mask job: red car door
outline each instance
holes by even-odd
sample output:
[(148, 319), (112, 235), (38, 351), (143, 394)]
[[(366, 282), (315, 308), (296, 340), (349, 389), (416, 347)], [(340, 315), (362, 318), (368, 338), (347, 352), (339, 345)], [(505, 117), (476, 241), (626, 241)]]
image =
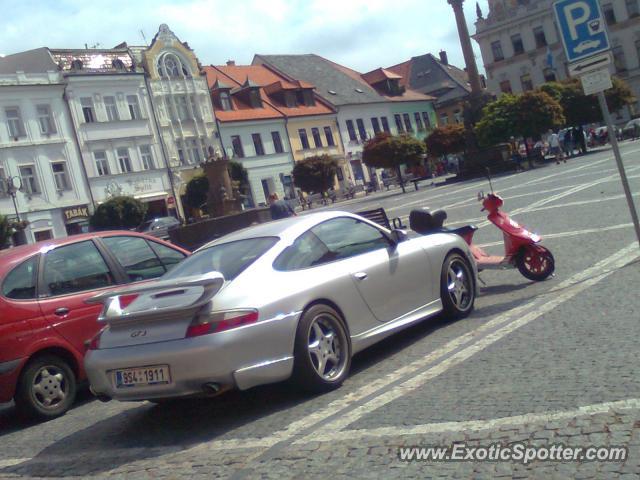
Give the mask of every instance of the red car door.
[(88, 240), (55, 248), (45, 253), (40, 276), (42, 288), (39, 303), (45, 321), (70, 343), (80, 355), (84, 354), (84, 345), (100, 328), (97, 318), (101, 310), (101, 305), (89, 305), (85, 303), (86, 299), (106, 289), (113, 288), (116, 284), (116, 279), (106, 260), (92, 240)]

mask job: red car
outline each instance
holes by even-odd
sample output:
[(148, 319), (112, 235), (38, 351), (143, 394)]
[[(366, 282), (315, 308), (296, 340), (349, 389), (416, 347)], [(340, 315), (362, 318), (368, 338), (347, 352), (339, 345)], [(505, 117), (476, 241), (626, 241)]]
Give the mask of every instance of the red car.
[(133, 232), (113, 231), (78, 235), (62, 239), (50, 240), (0, 251), (0, 402), (15, 400), (17, 408), (33, 416), (50, 418), (64, 414), (73, 403), (78, 382), (85, 380), (83, 360), (86, 344), (99, 330), (97, 318), (102, 305), (89, 305), (83, 302), (97, 293), (120, 285), (159, 277), (190, 253), (185, 250), (159, 239)]

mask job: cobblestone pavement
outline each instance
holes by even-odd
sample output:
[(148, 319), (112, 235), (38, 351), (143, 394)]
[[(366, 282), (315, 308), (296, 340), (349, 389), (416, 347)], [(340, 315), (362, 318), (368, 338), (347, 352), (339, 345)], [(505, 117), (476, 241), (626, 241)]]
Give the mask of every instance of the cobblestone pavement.
[[(64, 477), (73, 478), (395, 478), (640, 478), (640, 360), (637, 340), (640, 329), (640, 263), (629, 216), (609, 151), (601, 151), (563, 164), (496, 178), (493, 185), (505, 198), (505, 209), (526, 226), (540, 230), (557, 260), (556, 278), (533, 285), (515, 271), (486, 272), (474, 314), (458, 323), (435, 318), (386, 340), (355, 357), (351, 376), (339, 390), (320, 396), (304, 395), (288, 384), (266, 386), (213, 399), (157, 407), (145, 402), (126, 404), (93, 402), (87, 393), (65, 417), (37, 424), (16, 417), (12, 405), (0, 406), (0, 478)], [(569, 446), (627, 446), (629, 455), (624, 462), (463, 462), (401, 461), (398, 449), (407, 446), (487, 446), (497, 442), (504, 445), (521, 442), (528, 447), (561, 444)], [(453, 225), (472, 220), (482, 226), (476, 238), (493, 252), (501, 252), (500, 233), (484, 223), (475, 196), (479, 189), (488, 190), (486, 182), (479, 180), (401, 194), (391, 191), (329, 207), (355, 211), (384, 205), (391, 215), (405, 217), (415, 206), (446, 207)], [(625, 142), (623, 148), (633, 191), (640, 192), (640, 142)]]

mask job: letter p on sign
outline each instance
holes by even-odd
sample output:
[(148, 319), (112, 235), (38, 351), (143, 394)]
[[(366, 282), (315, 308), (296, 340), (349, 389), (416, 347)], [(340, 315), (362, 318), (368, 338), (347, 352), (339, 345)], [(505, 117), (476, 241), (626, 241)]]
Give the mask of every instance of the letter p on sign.
[(577, 26), (585, 23), (591, 18), (591, 11), (589, 6), (586, 2), (581, 1), (565, 6), (565, 15), (572, 40), (577, 40), (578, 38)]

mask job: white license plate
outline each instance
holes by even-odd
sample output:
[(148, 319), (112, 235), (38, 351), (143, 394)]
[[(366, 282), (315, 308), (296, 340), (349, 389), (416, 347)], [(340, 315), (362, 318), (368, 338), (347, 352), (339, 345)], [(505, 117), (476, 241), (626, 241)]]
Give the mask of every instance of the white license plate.
[(115, 370), (113, 376), (116, 388), (122, 388), (136, 386), (149, 386), (153, 385), (166, 384), (170, 383), (170, 370), (168, 365), (153, 365), (151, 366), (139, 367)]

